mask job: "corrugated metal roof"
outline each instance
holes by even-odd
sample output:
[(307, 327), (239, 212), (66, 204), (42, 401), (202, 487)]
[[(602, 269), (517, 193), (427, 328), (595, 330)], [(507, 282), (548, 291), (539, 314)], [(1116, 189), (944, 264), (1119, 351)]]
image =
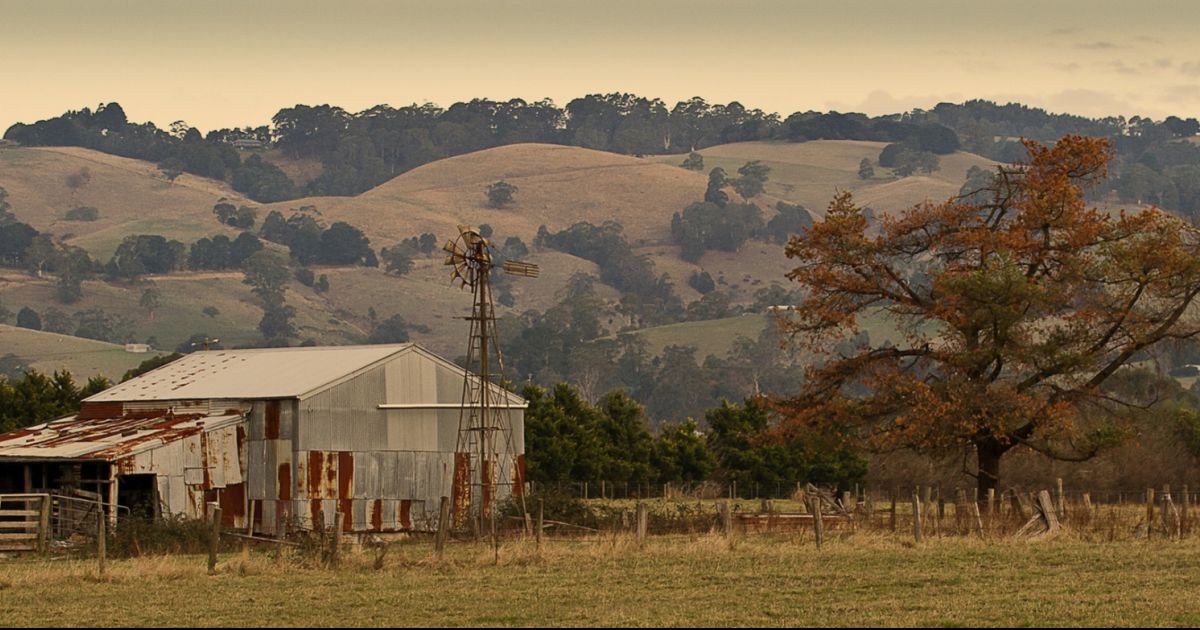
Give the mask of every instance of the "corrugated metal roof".
[(217, 399), (290, 398), (304, 395), (414, 346), (410, 344), (229, 350), (196, 352), (88, 398), (86, 402)]
[(243, 415), (204, 416), (167, 414), (150, 417), (134, 417), (79, 419), (74, 416), (0, 435), (0, 458), (16, 458), (99, 459), (113, 461), (195, 434), (214, 430), (243, 419)]

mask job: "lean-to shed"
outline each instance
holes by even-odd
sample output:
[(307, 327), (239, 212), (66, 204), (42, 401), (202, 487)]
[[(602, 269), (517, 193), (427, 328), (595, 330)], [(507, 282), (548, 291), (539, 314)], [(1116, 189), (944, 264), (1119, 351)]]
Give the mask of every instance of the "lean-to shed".
[[(116, 508), (193, 517), (204, 516), (209, 502), (218, 502), (227, 525), (244, 528), (247, 514), (254, 513), (254, 531), (275, 535), (291, 528), (311, 529), (319, 516), (331, 527), (340, 512), (346, 532), (425, 530), (435, 526), (440, 497), (479, 495), (479, 487), (454, 488), (454, 480), (472, 477), (454, 469), (469, 466), (470, 456), (455, 457), (465, 373), (460, 367), (415, 344), (199, 351), (86, 399), (78, 415), (0, 436), (0, 490), (97, 493)], [(523, 399), (496, 388), (511, 421), (511, 449), (503, 441), (495, 475), (497, 500), (521, 490), (524, 470)]]

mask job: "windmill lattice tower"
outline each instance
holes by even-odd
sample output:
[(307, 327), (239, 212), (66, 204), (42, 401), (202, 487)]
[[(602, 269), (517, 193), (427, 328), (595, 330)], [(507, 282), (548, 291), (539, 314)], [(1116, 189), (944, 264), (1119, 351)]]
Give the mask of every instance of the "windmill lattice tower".
[[(455, 460), (453, 503), (456, 525), (469, 524), (476, 536), (488, 530), (496, 541), (496, 515), (502, 489), (519, 496), (524, 513), (524, 472), (518, 464), (510, 412), (510, 399), (494, 378), (503, 375), (503, 360), (498, 337), (490, 277), (494, 264), (488, 241), (472, 226), (459, 226), (459, 238), (447, 242), (443, 249), (449, 253), (444, 265), (452, 266), (451, 282), (473, 289), (472, 315), (466, 318), (470, 324)], [(505, 261), (501, 269), (512, 275), (536, 278), (540, 272), (536, 265), (517, 261)]]

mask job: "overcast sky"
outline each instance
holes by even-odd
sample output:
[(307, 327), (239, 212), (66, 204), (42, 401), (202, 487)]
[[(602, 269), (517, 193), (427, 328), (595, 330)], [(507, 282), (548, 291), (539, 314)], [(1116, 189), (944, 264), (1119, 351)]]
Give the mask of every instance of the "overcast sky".
[(874, 115), (975, 98), (1021, 102), (1057, 111), (1089, 115), (1200, 116), (1200, 2), (1019, 0), (977, 2), (916, 0), (797, 1), (621, 0), (370, 1), (140, 0), (0, 0), (0, 129), (101, 102), (120, 101), (132, 121), (150, 120), (163, 127), (180, 118), (201, 129), (266, 124), (278, 109), (298, 103), (331, 103), (356, 112), (376, 104), (450, 103), (475, 97), (551, 99), (561, 104), (586, 93), (626, 91), (674, 102), (694, 96), (787, 114), (799, 110), (862, 111)]

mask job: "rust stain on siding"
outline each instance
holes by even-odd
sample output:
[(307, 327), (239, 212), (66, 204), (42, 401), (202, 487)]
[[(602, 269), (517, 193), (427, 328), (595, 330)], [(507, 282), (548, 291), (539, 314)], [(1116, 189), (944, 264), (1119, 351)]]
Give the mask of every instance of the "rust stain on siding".
[(455, 454), (451, 503), (452, 505), (453, 519), (456, 525), (462, 525), (465, 521), (470, 508), (471, 497), (470, 484), (471, 473), (470, 468), (470, 454), (461, 452)]
[(375, 531), (382, 531), (383, 527), (382, 518), (382, 499), (376, 499), (371, 502), (371, 514), (370, 519), (371, 525), (371, 529)]
[(265, 433), (265, 439), (278, 439), (280, 432), (280, 403), (277, 399), (266, 402), (264, 427)]
[(342, 527), (342, 532), (353, 532), (353, 515), (352, 500), (347, 498), (338, 500), (337, 511), (343, 516)]
[(338, 486), (338, 473), (337, 468), (338, 458), (332, 453), (326, 453), (324, 461), (324, 481), (322, 498), (327, 498), (334, 499), (338, 498), (337, 490)]
[(321, 487), (321, 483), (324, 470), (324, 454), (319, 451), (310, 451), (308, 458), (308, 468), (307, 472), (308, 480), (307, 494), (309, 499), (318, 499), (322, 498)]
[(399, 519), (401, 528), (406, 530), (411, 528), (411, 500), (401, 500), (400, 507), (400, 512)]
[(244, 520), (245, 514), (245, 500), (244, 483), (228, 485), (223, 489), (218, 491), (218, 502), (222, 512), (222, 524), (226, 527), (237, 527), (240, 520)]
[(482, 468), (482, 508), (485, 514), (490, 511), (495, 488), (494, 462), (488, 460), (484, 460)]
[(277, 497), (281, 500), (291, 500), (291, 468), (290, 464), (284, 463), (278, 466), (277, 491)]
[(200, 451), (203, 476), (202, 489), (207, 490), (213, 488), (210, 471), (210, 465), (208, 454), (208, 435), (205, 433), (200, 433)]
[(338, 453), (337, 480), (337, 498), (342, 499), (350, 499), (352, 496), (352, 487), (354, 466), (353, 453), (343, 451)]

